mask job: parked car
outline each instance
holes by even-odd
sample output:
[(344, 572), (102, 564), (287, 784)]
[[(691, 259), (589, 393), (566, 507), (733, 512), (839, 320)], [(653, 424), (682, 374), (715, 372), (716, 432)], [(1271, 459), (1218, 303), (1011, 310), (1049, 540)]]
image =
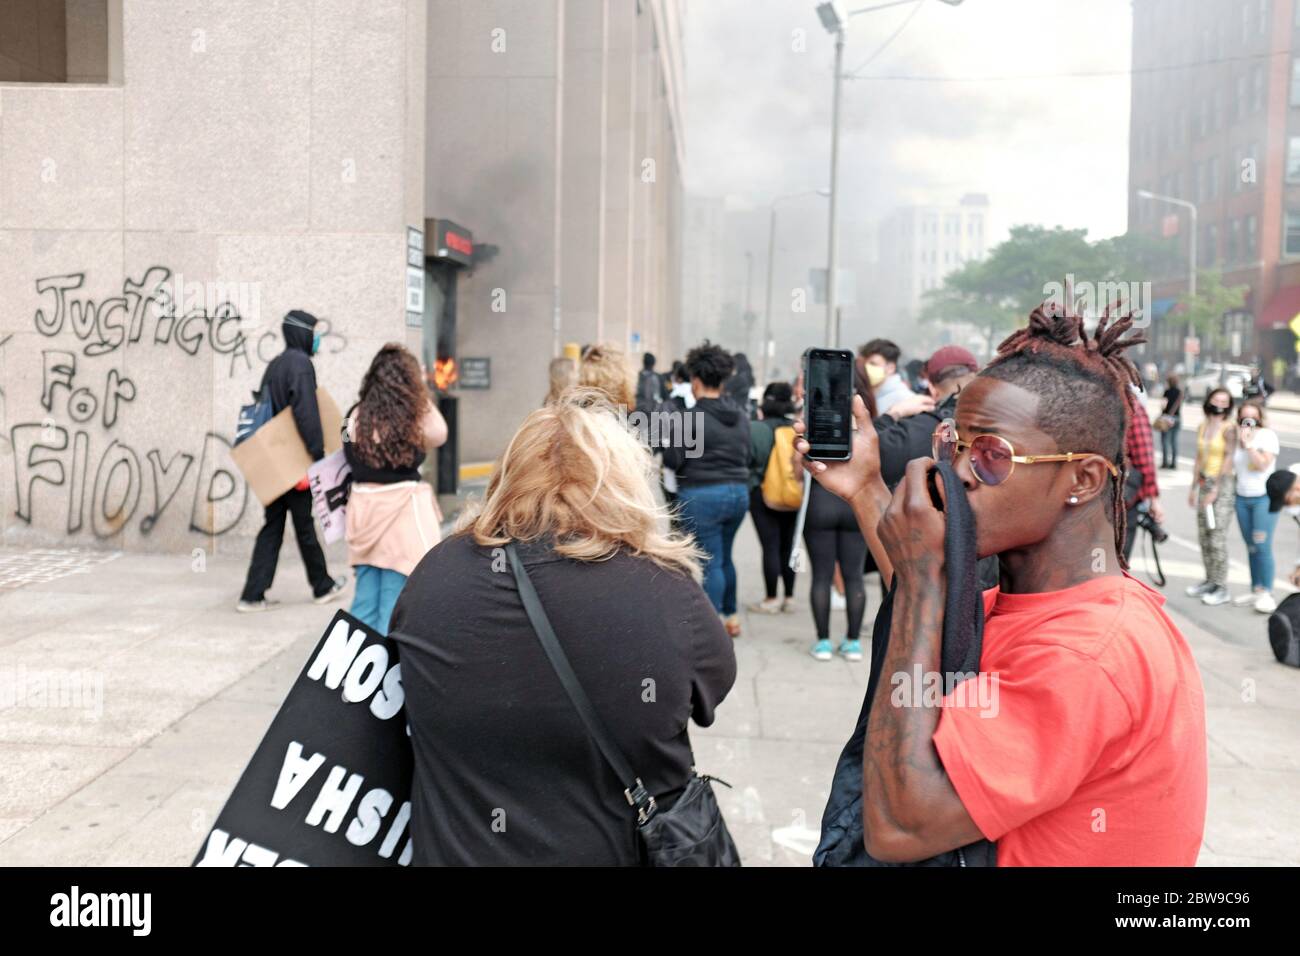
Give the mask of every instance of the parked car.
[(1250, 365), (1209, 363), (1197, 373), (1186, 380), (1187, 398), (1190, 400), (1203, 401), (1211, 390), (1221, 386), (1227, 388), (1234, 399), (1241, 399), (1245, 385), (1250, 379), (1255, 370)]

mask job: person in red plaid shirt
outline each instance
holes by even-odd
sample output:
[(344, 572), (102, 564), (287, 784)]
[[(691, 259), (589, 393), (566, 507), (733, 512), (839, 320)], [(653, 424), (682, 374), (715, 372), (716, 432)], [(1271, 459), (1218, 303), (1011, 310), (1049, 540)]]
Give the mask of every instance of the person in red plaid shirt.
[(1138, 515), (1143, 502), (1157, 524), (1162, 523), (1164, 518), (1163, 508), (1159, 500), (1159, 488), (1157, 482), (1152, 431), (1146, 410), (1136, 389), (1130, 386), (1128, 392), (1131, 408), (1131, 417), (1126, 439), (1125, 453), (1129, 469), (1140, 476), (1140, 485), (1134, 497), (1131, 483), (1125, 487), (1127, 512), (1126, 517), (1126, 535), (1123, 549), (1125, 561), (1129, 560), (1136, 540)]

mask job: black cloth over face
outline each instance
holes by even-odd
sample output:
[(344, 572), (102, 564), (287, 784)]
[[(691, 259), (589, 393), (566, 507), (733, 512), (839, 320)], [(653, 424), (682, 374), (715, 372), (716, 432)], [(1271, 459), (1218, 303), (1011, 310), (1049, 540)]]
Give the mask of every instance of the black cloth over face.
[[(870, 679), (857, 725), (843, 750), (836, 767), (822, 824), (821, 840), (814, 854), (814, 866), (991, 866), (996, 864), (996, 844), (983, 840), (915, 863), (893, 864), (875, 860), (866, 851), (864, 843), (862, 776), (867, 719), (879, 684), (889, 642), (896, 581), (878, 612), (873, 630)], [(946, 580), (945, 607), (940, 663), (943, 674), (978, 672), (984, 623), (983, 595), (979, 583), (975, 521), (962, 482), (947, 462), (936, 462), (935, 470), (944, 487), (946, 528), (944, 546)]]

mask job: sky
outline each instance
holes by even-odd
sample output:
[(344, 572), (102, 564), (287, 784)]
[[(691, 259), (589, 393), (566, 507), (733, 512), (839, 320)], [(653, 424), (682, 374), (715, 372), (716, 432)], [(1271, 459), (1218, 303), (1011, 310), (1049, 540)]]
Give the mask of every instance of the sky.
[[(1086, 227), (1093, 239), (1121, 233), (1126, 227), (1131, 9), (1129, 0), (967, 0), (957, 7), (926, 0), (851, 18), (844, 55), (845, 71), (852, 72), (910, 17), (903, 31), (860, 73), (864, 77), (945, 77), (947, 82), (869, 78), (844, 83), (840, 151), (840, 219), (866, 227), (898, 205), (955, 201), (969, 191), (989, 194), (992, 209), (991, 240), (1000, 241), (1012, 225), (1024, 223)], [(729, 209), (765, 209), (774, 196), (825, 186), (829, 179), (832, 42), (815, 13), (816, 0), (685, 0), (686, 186), (690, 193), (727, 198)], [(840, 0), (841, 11), (871, 5), (873, 0)], [(1099, 71), (1119, 75), (1074, 77), (1047, 75)]]

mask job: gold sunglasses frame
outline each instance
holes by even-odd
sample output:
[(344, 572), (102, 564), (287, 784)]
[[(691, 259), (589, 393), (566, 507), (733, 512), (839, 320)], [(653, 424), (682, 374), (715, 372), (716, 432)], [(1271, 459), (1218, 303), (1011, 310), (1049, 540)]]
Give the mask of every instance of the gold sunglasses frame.
[[(1013, 475), (1016, 464), (1027, 464), (1059, 462), (1071, 462), (1093, 457), (1100, 458), (1106, 466), (1115, 480), (1119, 480), (1119, 470), (1109, 459), (1099, 453), (1084, 453), (1076, 452), (1034, 455), (1016, 455), (1014, 446), (1005, 438), (994, 433), (983, 432), (977, 438), (986, 437), (998, 440), (1010, 453), (1009, 458), (1013, 465), (1004, 480), (996, 484), (1002, 484)], [(932, 455), (937, 452), (939, 442), (955, 445), (953, 462), (962, 448), (969, 450), (973, 442), (960, 439), (956, 426), (951, 426), (951, 439), (941, 436), (941, 432), (948, 431), (947, 423), (941, 423), (932, 434)], [(981, 484), (991, 484), (983, 480), (976, 469), (972, 466), (971, 472)]]

